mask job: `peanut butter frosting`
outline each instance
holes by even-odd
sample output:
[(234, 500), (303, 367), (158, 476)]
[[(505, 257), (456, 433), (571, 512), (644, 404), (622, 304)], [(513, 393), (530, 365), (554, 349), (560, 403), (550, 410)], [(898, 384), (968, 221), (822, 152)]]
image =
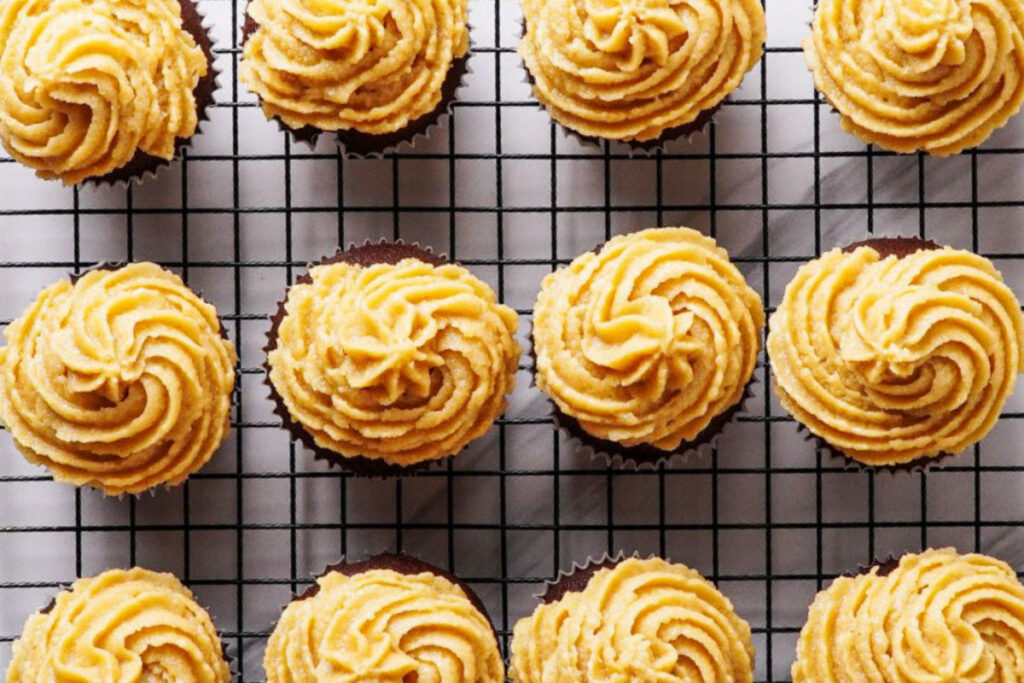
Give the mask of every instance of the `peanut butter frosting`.
[(701, 113), (712, 109), (739, 86), (744, 76), (761, 58), (765, 32), (765, 15), (759, 0), (522, 0), (526, 28), (519, 49), (533, 82), (535, 95), (556, 121), (585, 136), (617, 140), (644, 141), (656, 138), (665, 130), (693, 123)]
[(238, 77), (259, 96), (266, 116), (275, 117), (294, 130), (309, 126), (324, 131), (352, 130), (377, 136), (399, 131), (409, 123), (434, 111), (442, 101), (442, 87), (455, 60), (468, 55), (467, 0), (251, 0), (247, 11), (258, 27), (247, 39)]
[(952, 547), (904, 556), (890, 573), (884, 576), (877, 566), (856, 577), (841, 577), (815, 598), (797, 644), (797, 659), (791, 670), (794, 683), (844, 682), (913, 683), (953, 683), (1014, 682), (1024, 680), (1024, 588), (1009, 565), (999, 560), (979, 554), (959, 555)]
[(451, 264), (436, 266), (407, 257), (396, 264), (378, 263), (368, 267), (342, 262), (311, 267), (308, 282), (300, 282), (289, 288), (283, 316), (268, 354), (269, 379), (293, 419), (312, 436), (317, 446), (345, 456), (361, 456), (404, 466), (454, 454), (487, 431), (505, 407), (505, 397), (514, 387), (520, 348), (514, 337), (519, 322), (514, 310), (498, 303), (494, 291), (464, 268)]
[(537, 363), (537, 386), (554, 400), (559, 410), (577, 421), (588, 434), (628, 446), (646, 444), (668, 451), (698, 436), (713, 419), (740, 401), (755, 366), (765, 317), (761, 300), (714, 240), (688, 228), (655, 228), (613, 238), (596, 252), (588, 252), (545, 278), (535, 306), (533, 337)]
[(643, 560), (634, 558), (595, 573), (582, 592), (568, 592), (559, 600), (539, 606), (531, 616), (516, 622), (511, 649), (511, 679), (516, 683), (590, 683), (624, 681), (639, 683), (707, 682), (750, 683), (753, 679), (754, 653), (749, 625), (735, 613), (731, 602), (695, 570), (657, 558)]
[(268, 642), (264, 662), (268, 683), (317, 683), (367, 681), (394, 683), (413, 681), (437, 683), (502, 683), (506, 677), (494, 632), (486, 617), (477, 609), (460, 587), (434, 573), (404, 574), (388, 569), (374, 569), (351, 576), (332, 571), (317, 580), (318, 591), (311, 597), (291, 602), (283, 613)]
[(893, 465), (943, 453), (957, 453), (981, 439), (993, 426), (1021, 371), (1024, 327), (1018, 301), (991, 262), (970, 252), (949, 248), (922, 250), (899, 259), (895, 254), (884, 258), (869, 245), (847, 252), (836, 249), (802, 266), (787, 287), (783, 300), (769, 324), (768, 349), (777, 393), (784, 408), (812, 432), (852, 458), (867, 465)]
[(1020, 109), (1024, 99), (1024, 2), (1020, 0), (821, 0), (817, 5), (810, 36), (803, 43), (805, 56), (818, 90), (840, 114), (842, 128), (864, 141), (898, 152), (924, 151), (937, 155), (953, 154), (981, 143)]
[(57, 596), (52, 608), (29, 618), (20, 639), (13, 643), (13, 657), (6, 679), (8, 683), (145, 683), (151, 681), (173, 681), (177, 683), (227, 683), (231, 677), (217, 633), (207, 612), (196, 603), (191, 593), (172, 575), (135, 568), (130, 570), (110, 570), (96, 577), (81, 579)]
[(6, 0), (0, 4), (0, 112), (0, 139), (13, 158), (36, 170), (38, 176), (71, 184), (105, 175), (128, 164), (139, 152), (169, 160), (174, 156), (176, 140), (192, 136), (199, 124), (194, 90), (209, 68), (205, 54), (182, 24), (181, 7), (177, 0)]
[(138, 493), (158, 485), (176, 485), (208, 461), (228, 431), (236, 355), (232, 343), (221, 337), (219, 320), (213, 307), (194, 294), (177, 276), (152, 263), (135, 263), (113, 270), (91, 270), (73, 283), (65, 279), (43, 290), (26, 311), (3, 331), (8, 344), (0, 350), (0, 416), (18, 447), (29, 461), (48, 467), (56, 480), (100, 488), (108, 494)]

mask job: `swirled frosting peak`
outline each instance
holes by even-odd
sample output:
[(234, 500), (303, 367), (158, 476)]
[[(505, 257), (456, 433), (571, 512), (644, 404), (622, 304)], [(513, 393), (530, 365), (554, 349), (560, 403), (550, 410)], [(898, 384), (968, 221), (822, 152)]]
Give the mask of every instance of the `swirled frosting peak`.
[(57, 480), (100, 488), (108, 494), (138, 493), (159, 485), (175, 485), (206, 463), (227, 433), (236, 355), (232, 343), (220, 337), (220, 323), (213, 307), (191, 291), (179, 277), (151, 263), (135, 263), (113, 270), (92, 270), (74, 282), (64, 280), (43, 290), (32, 305), (3, 332), (8, 344), (0, 350), (0, 415), (19, 449), (31, 462), (47, 466)]
[(943, 156), (979, 145), (1024, 105), (1024, 3), (1020, 0), (822, 0), (817, 5), (811, 36), (804, 41), (804, 52), (818, 89), (839, 112), (843, 128), (862, 140), (900, 153), (923, 151)]
[(242, 81), (259, 96), (265, 113), (295, 130), (309, 125), (324, 131), (352, 130), (376, 136), (400, 131), (409, 123), (434, 111), (441, 103), (443, 86), (454, 62), (468, 53), (467, 0), (251, 0), (247, 11), (258, 27), (247, 39), (239, 74)]
[(587, 253), (545, 278), (535, 307), (533, 336), (537, 362), (537, 383), (563, 413), (578, 421), (589, 434), (628, 446), (648, 444), (667, 451), (695, 438), (713, 419), (740, 401), (755, 366), (765, 316), (760, 298), (713, 240), (689, 228), (655, 228), (613, 238), (597, 251)]
[(110, 570), (96, 577), (77, 580), (69, 590), (59, 593), (50, 610), (29, 617), (21, 637), (13, 644), (13, 658), (5, 680), (9, 683), (146, 683), (153, 681), (173, 681), (177, 683), (227, 683), (231, 677), (217, 633), (207, 612), (196, 603), (191, 593), (172, 575), (136, 568), (129, 570)]
[(209, 68), (207, 58), (183, 25), (179, 0), (6, 0), (0, 4), (0, 103), (0, 139), (14, 158), (35, 169), (42, 178), (58, 178), (69, 184), (105, 175), (128, 164), (139, 152), (165, 159), (173, 158), (177, 139), (191, 137), (199, 124), (193, 91)]
[(369, 680), (381, 683), (429, 682), (434, 683), (500, 683), (505, 680), (504, 668), (492, 626), (459, 586), (434, 573), (404, 574), (388, 569), (373, 569), (351, 576), (332, 571), (317, 580), (318, 589), (314, 596), (293, 601), (284, 611), (269, 640), (263, 663), (268, 683), (346, 683)]
[(289, 288), (285, 309), (269, 354), (270, 380), (293, 419), (314, 438), (316, 445), (339, 454), (379, 459), (393, 465), (409, 465), (454, 454), (486, 431), (505, 408), (505, 396), (513, 390), (521, 350), (513, 337), (519, 323), (515, 311), (498, 303), (494, 291), (464, 268), (453, 264), (434, 266), (411, 257), (394, 264), (380, 263), (367, 267), (343, 262), (314, 266), (308, 279)]
[(801, 267), (787, 288), (782, 302), (769, 323), (768, 351), (781, 404), (813, 433), (854, 459), (869, 465), (899, 464), (942, 453), (957, 453), (981, 439), (993, 426), (1020, 373), (1024, 348), (1024, 323), (1017, 300), (991, 262), (972, 253), (948, 248), (922, 250), (899, 259), (895, 254), (884, 258), (871, 246), (862, 246), (849, 253), (836, 249)]
[(701, 113), (715, 107), (736, 88), (761, 57), (765, 31), (765, 15), (758, 0), (523, 0), (525, 32), (518, 49), (533, 80), (535, 95), (557, 121), (583, 135), (608, 139), (643, 141), (657, 138), (663, 131), (693, 123)]
[(532, 615), (515, 624), (511, 651), (511, 679), (516, 683), (586, 683), (628, 681), (636, 683), (750, 683), (753, 679), (754, 652), (749, 625), (735, 613), (732, 603), (696, 571), (679, 564), (671, 564), (659, 558), (631, 559), (595, 573), (582, 592), (567, 592), (561, 599), (539, 606)]
[(815, 598), (797, 644), (797, 658), (792, 668), (793, 683), (818, 683), (824, 681), (895, 683), (961, 683), (1012, 682), (1024, 680), (1024, 588), (1008, 564), (980, 554), (959, 555), (952, 547), (904, 556), (887, 575), (875, 567), (860, 576), (838, 578)]

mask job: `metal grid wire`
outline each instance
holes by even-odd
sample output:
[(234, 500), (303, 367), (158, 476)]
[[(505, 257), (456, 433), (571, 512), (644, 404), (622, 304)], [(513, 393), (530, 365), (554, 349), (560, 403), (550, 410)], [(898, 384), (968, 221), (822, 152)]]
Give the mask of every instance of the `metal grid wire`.
[(236, 0), (205, 0), (199, 4), (213, 28), (221, 85), (211, 119), (183, 161), (136, 188), (66, 189), (44, 183), (8, 159), (0, 161), (0, 313), (6, 325), (47, 283), (99, 260), (152, 259), (176, 270), (215, 303), (241, 356), (232, 436), (208, 466), (180, 488), (134, 499), (113, 499), (59, 485), (18, 457), (5, 431), (0, 444), (0, 670), (25, 618), (73, 578), (135, 563), (177, 573), (210, 609), (245, 682), (262, 680), (261, 652), (281, 606), (325, 564), (347, 554), (403, 549), (461, 574), (479, 591), (505, 643), (515, 620), (531, 611), (541, 582), (589, 556), (620, 552), (657, 553), (689, 564), (716, 581), (754, 628), (758, 681), (787, 681), (796, 636), (814, 592), (835, 575), (878, 557), (944, 543), (991, 552), (1024, 569), (1024, 469), (1019, 456), (1024, 412), (1017, 396), (985, 444), (928, 474), (871, 475), (817, 454), (772, 396), (770, 374), (761, 362), (754, 396), (708, 458), (644, 471), (620, 470), (575, 456), (555, 431), (526, 359), (507, 413), (489, 434), (446, 467), (401, 480), (357, 480), (320, 465), (286, 438), (270, 410), (262, 375), (264, 333), (275, 302), (307, 262), (355, 240), (402, 237), (444, 251), (490, 282), (522, 318), (520, 337), (526, 343), (531, 306), (542, 275), (615, 233), (656, 225), (691, 225), (716, 236), (772, 308), (799, 263), (869, 233), (922, 235), (992, 257), (1019, 294), (1024, 288), (1024, 124), (1019, 118), (980, 149), (951, 159), (899, 157), (862, 146), (839, 130), (836, 116), (815, 96), (797, 45), (812, 12), (805, 0), (767, 0), (769, 33), (767, 54), (703, 135), (669, 145), (655, 156), (632, 158), (617, 144), (589, 148), (558, 130), (532, 100), (515, 50), (521, 14), (512, 0), (472, 0), (473, 69), (451, 116), (431, 138), (382, 159), (346, 160), (326, 142), (312, 150), (293, 144), (269, 124), (236, 79), (243, 8)]

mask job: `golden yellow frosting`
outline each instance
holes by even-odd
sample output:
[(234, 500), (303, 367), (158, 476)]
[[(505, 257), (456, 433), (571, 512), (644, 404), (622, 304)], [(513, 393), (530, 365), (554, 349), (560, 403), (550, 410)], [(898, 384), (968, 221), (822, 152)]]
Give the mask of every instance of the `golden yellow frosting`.
[(518, 49), (534, 83), (534, 94), (556, 121), (583, 135), (608, 139), (643, 141), (657, 138), (664, 130), (691, 124), (704, 111), (712, 109), (739, 86), (744, 76), (760, 60), (765, 34), (765, 15), (759, 0), (522, 0), (526, 28)]
[(535, 306), (533, 337), (537, 363), (537, 384), (565, 414), (577, 420), (590, 435), (629, 446), (648, 444), (667, 451), (695, 438), (717, 416), (740, 401), (755, 366), (765, 317), (761, 300), (714, 240), (688, 228), (655, 228), (613, 238), (597, 252), (588, 252), (545, 278)]
[(403, 574), (387, 569), (376, 569), (349, 576), (332, 571), (317, 580), (318, 590), (314, 596), (291, 602), (283, 613), (268, 642), (264, 662), (268, 683), (347, 683), (361, 681), (400, 683), (411, 681), (438, 683), (502, 683), (506, 676), (494, 632), (486, 617), (476, 608), (460, 587), (434, 573)]
[(266, 116), (275, 117), (294, 130), (308, 125), (324, 131), (353, 130), (376, 136), (399, 131), (409, 123), (433, 111), (441, 104), (443, 84), (454, 61), (468, 54), (467, 0), (251, 0), (247, 11), (258, 27), (247, 40), (238, 77), (259, 96)]
[(948, 248), (919, 251), (901, 259), (894, 255), (883, 258), (868, 245), (848, 253), (836, 249), (802, 266), (786, 289), (782, 303), (770, 319), (767, 345), (776, 391), (784, 408), (814, 433), (850, 457), (868, 465), (898, 464), (941, 453), (957, 453), (979, 440), (992, 428), (1022, 369), (1024, 325), (1017, 300), (991, 262), (970, 252)]
[(344, 262), (311, 267), (311, 281), (290, 287), (273, 349), (269, 353), (270, 380), (293, 418), (312, 436), (318, 446), (343, 455), (380, 459), (394, 465), (408, 465), (454, 454), (487, 431), (505, 407), (505, 396), (514, 388), (520, 348), (514, 337), (519, 322), (514, 310), (498, 303), (494, 291), (464, 268), (453, 264), (435, 266), (410, 257), (394, 265), (383, 263), (365, 267)]
[(1024, 2), (1020, 0), (821, 0), (817, 5), (810, 36), (802, 45), (818, 91), (840, 112), (842, 128), (864, 141), (898, 152), (924, 151), (937, 155), (953, 154), (981, 143), (1020, 109), (1024, 99)]
[(1008, 564), (980, 554), (960, 555), (952, 548), (905, 555), (893, 571), (883, 577), (876, 566), (864, 575), (838, 578), (815, 598), (797, 644), (797, 659), (791, 670), (794, 683), (955, 683), (1014, 682), (1024, 680), (1024, 588)]
[(0, 3), (0, 99), (0, 139), (13, 158), (37, 170), (38, 176), (71, 184), (107, 174), (128, 164), (140, 152), (168, 160), (174, 156), (176, 139), (191, 137), (199, 124), (193, 91), (209, 67), (206, 56), (183, 26), (178, 0), (5, 0)]
[(29, 308), (3, 332), (8, 344), (0, 350), (0, 417), (29, 461), (48, 467), (56, 480), (97, 487), (109, 494), (138, 493), (158, 485), (176, 485), (208, 461), (228, 431), (236, 355), (232, 343), (221, 337), (219, 320), (213, 307), (194, 294), (179, 277), (151, 263), (133, 263), (116, 270), (92, 270), (73, 283), (65, 279), (43, 290)]
[(129, 570), (110, 570), (96, 577), (80, 579), (69, 590), (59, 593), (52, 608), (29, 618), (22, 635), (13, 645), (13, 658), (5, 680), (9, 683), (148, 683), (158, 681), (173, 681), (177, 683), (227, 683), (231, 677), (217, 633), (207, 612), (196, 603), (191, 593), (172, 575), (136, 568)]
[(629, 681), (635, 683), (750, 683), (753, 679), (754, 653), (749, 625), (735, 613), (731, 602), (695, 570), (654, 557), (646, 560), (630, 559), (596, 573), (582, 592), (569, 592), (559, 600), (539, 606), (531, 616), (516, 622), (511, 649), (511, 679), (516, 683), (589, 683)]

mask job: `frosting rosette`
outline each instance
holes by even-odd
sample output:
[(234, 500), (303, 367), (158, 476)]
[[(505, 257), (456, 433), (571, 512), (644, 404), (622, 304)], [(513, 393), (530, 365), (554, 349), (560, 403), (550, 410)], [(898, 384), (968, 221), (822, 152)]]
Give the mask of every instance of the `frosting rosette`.
[(1012, 682), (1024, 680), (1024, 589), (1009, 564), (980, 554), (961, 555), (951, 548), (904, 555), (888, 574), (876, 566), (858, 576), (838, 578), (815, 598), (797, 643), (797, 657), (792, 669), (793, 683), (815, 683), (826, 681), (897, 683), (955, 683)]
[(239, 77), (260, 99), (264, 112), (294, 130), (310, 126), (321, 131), (352, 130), (371, 135), (385, 135), (400, 131), (408, 124), (435, 111), (441, 104), (443, 87), (454, 62), (469, 53), (468, 0), (251, 0), (247, 12), (257, 27), (246, 40)]
[(172, 575), (134, 568), (130, 570), (110, 570), (96, 577), (80, 579), (69, 590), (59, 593), (51, 608), (29, 617), (21, 637), (13, 643), (13, 657), (6, 679), (8, 683), (41, 683), (83, 681), (91, 683), (143, 683), (149, 681), (173, 681), (177, 683), (227, 683), (231, 677), (220, 640), (208, 614), (194, 599), (191, 593)]
[(315, 683), (365, 681), (388, 683), (419, 681), (438, 683), (502, 683), (505, 679), (504, 668), (492, 626), (459, 585), (432, 573), (403, 574), (390, 569), (376, 568), (349, 576), (333, 570), (318, 579), (314, 595), (293, 601), (285, 609), (268, 642), (264, 663), (268, 683)]
[(753, 679), (754, 653), (749, 625), (735, 613), (732, 603), (695, 570), (657, 558), (643, 560), (632, 558), (596, 572), (581, 592), (567, 592), (559, 599), (539, 606), (532, 615), (515, 623), (511, 651), (511, 679), (516, 683), (540, 683), (544, 682), (581, 683), (628, 681), (639, 683), (710, 682), (750, 683)]
[(1020, 0), (822, 0), (817, 5), (810, 35), (802, 45), (817, 88), (840, 114), (842, 128), (864, 141), (901, 153), (923, 151), (936, 155), (950, 155), (980, 144), (1019, 110), (1024, 102), (1024, 2)]
[(534, 94), (557, 122), (587, 137), (641, 142), (658, 138), (664, 131), (693, 124), (703, 112), (710, 111), (739, 86), (744, 76), (760, 60), (765, 34), (765, 15), (758, 0), (522, 0), (526, 28), (518, 49), (532, 78)]
[(129, 164), (140, 153), (168, 161), (175, 156), (177, 141), (193, 136), (199, 123), (194, 90), (210, 68), (205, 54), (182, 24), (182, 10), (177, 0), (6, 0), (0, 4), (0, 120), (0, 139), (13, 158), (36, 170), (38, 176), (71, 184), (108, 174)]
[(714, 240), (688, 228), (656, 228), (614, 238), (595, 251), (586, 253), (544, 279), (535, 307), (533, 335), (538, 387), (552, 398), (560, 412), (578, 422), (587, 434), (628, 447), (649, 445), (667, 452), (695, 439), (717, 417), (740, 402), (754, 370), (765, 318), (761, 300)]
[(949, 248), (920, 250), (905, 256), (883, 256), (870, 245), (847, 251), (836, 249), (802, 266), (786, 289), (783, 301), (770, 320), (767, 346), (777, 393), (784, 408), (818, 437), (856, 461), (875, 466), (904, 464), (943, 453), (956, 454), (980, 440), (993, 426), (1021, 371), (1024, 327), (1018, 301), (991, 262), (971, 252)]
[(92, 270), (74, 281), (64, 280), (43, 290), (25, 312), (3, 332), (8, 344), (0, 350), (0, 416), (26, 459), (49, 468), (56, 480), (98, 488), (109, 494), (138, 493), (156, 486), (178, 484), (208, 461), (228, 431), (236, 355), (232, 343), (221, 337), (221, 327), (214, 308), (196, 295), (177, 276), (151, 263), (135, 263), (113, 270)]

